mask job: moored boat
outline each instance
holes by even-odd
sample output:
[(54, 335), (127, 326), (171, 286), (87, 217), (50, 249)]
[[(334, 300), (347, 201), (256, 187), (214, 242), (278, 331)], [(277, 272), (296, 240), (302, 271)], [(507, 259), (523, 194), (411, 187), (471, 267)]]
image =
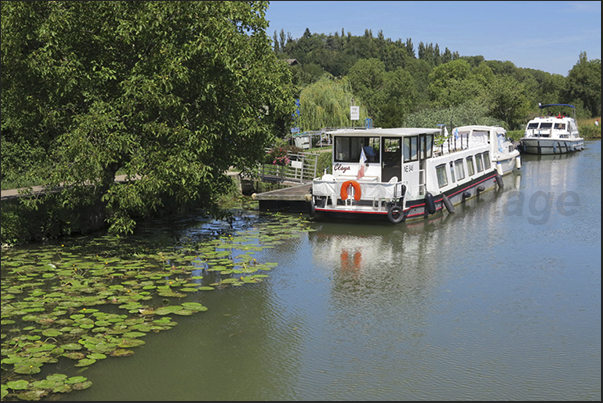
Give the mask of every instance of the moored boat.
[(332, 172), (312, 181), (311, 214), (320, 217), (364, 218), (373, 217), (387, 218), (393, 223), (426, 217), (446, 209), (450, 213), (454, 213), (454, 206), (495, 186), (503, 187), (502, 177), (492, 163), (489, 144), (449, 143), (447, 148), (435, 146), (436, 136), (442, 134), (441, 129), (419, 128), (365, 128), (335, 130), (329, 133), (333, 137)]
[(490, 148), (490, 154), (491, 160), (500, 175), (506, 175), (521, 167), (521, 158), (520, 153), (512, 142), (506, 135), (506, 130), (499, 126), (472, 125), (456, 127), (453, 131), (453, 136), (450, 138), (460, 142), (464, 139), (471, 144), (488, 144)]
[[(580, 137), (577, 123), (575, 117), (575, 106), (568, 104), (539, 104), (539, 109), (550, 108), (554, 112), (550, 112), (545, 116), (539, 116), (529, 121), (526, 127), (524, 136), (520, 140), (522, 152), (530, 154), (547, 155), (568, 153), (583, 150), (584, 138)], [(572, 108), (573, 112), (573, 117), (567, 116), (565, 112), (564, 108)]]

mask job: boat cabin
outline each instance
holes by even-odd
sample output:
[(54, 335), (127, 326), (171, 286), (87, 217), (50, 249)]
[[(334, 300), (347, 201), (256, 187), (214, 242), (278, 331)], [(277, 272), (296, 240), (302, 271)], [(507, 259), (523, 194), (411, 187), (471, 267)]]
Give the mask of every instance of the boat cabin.
[(561, 116), (538, 117), (528, 122), (525, 132), (526, 137), (540, 137), (563, 138), (569, 138), (578, 137), (578, 127), (573, 118), (560, 115)]
[(539, 137), (560, 139), (579, 138), (579, 133), (575, 115), (575, 106), (568, 104), (539, 104), (539, 109), (552, 108), (561, 108), (570, 107), (573, 111), (573, 117), (567, 116), (565, 111), (556, 113), (552, 112), (547, 113), (546, 116), (538, 116), (528, 122), (525, 131), (525, 137)]
[(365, 182), (402, 182), (411, 193), (424, 193), (425, 175), (425, 161), (433, 156), (434, 148), (434, 136), (441, 133), (441, 129), (418, 129), (408, 128), (386, 129), (379, 128), (367, 129), (343, 129), (331, 132), (334, 146), (333, 153), (332, 175), (339, 180), (361, 180)]

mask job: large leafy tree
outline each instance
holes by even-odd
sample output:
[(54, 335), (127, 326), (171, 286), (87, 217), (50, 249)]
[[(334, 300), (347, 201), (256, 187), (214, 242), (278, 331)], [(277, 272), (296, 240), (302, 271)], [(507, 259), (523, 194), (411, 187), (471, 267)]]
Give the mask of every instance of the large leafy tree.
[(567, 102), (580, 103), (575, 101), (581, 101), (584, 106), (590, 113), (592, 117), (601, 116), (601, 59), (588, 60), (586, 52), (581, 52), (578, 63), (571, 69), (567, 77), (566, 86), (562, 91), (561, 95)]
[[(136, 1), (82, 2), (48, 2), (2, 2), (1, 75), (2, 95), (2, 141), (27, 141), (45, 148), (49, 165), (43, 173), (50, 189), (66, 184), (59, 193), (51, 193), (64, 205), (95, 203), (102, 218), (106, 218), (111, 230), (119, 233), (132, 231), (136, 218), (150, 215), (164, 205), (167, 197), (175, 206), (195, 200), (211, 205), (216, 196), (225, 191), (228, 178), (224, 174), (231, 165), (240, 169), (251, 166), (263, 157), (263, 148), (287, 128), (295, 106), (291, 90), (291, 74), (285, 62), (278, 60), (272, 50), (265, 17), (267, 2), (168, 2)], [(118, 170), (136, 179), (122, 186), (113, 181)]]
[[(346, 77), (342, 78), (335, 78), (326, 73), (315, 83), (307, 86), (301, 91), (300, 98), (300, 109), (299, 124), (302, 130), (316, 130), (328, 127), (347, 127), (353, 125), (363, 124), (367, 116), (366, 109), (358, 98), (354, 99), (354, 95), (350, 84)], [(353, 100), (354, 105), (359, 106), (360, 114), (360, 120), (355, 122), (350, 120), (350, 109)]]
[(373, 117), (375, 124), (381, 127), (399, 127), (403, 125), (405, 115), (410, 112), (418, 96), (416, 92), (414, 79), (409, 72), (400, 67), (394, 71), (384, 73), (381, 86), (374, 94), (372, 100), (376, 106), (376, 111)]
[(521, 127), (530, 108), (530, 104), (527, 94), (527, 87), (509, 75), (502, 75), (495, 78), (488, 86), (488, 94), (486, 98), (486, 102), (490, 111), (490, 116), (503, 121), (507, 124), (509, 129), (515, 130)]
[(429, 84), (428, 89), (433, 105), (440, 107), (447, 107), (459, 105), (476, 96), (479, 92), (479, 85), (473, 78), (470, 64), (465, 60), (461, 59), (457, 59), (434, 68), (429, 75)]
[(374, 117), (378, 114), (379, 106), (379, 92), (382, 88), (385, 75), (385, 64), (377, 58), (371, 58), (369, 59), (361, 59), (356, 62), (350, 70), (347, 77), (352, 87), (354, 93), (366, 106), (370, 115)]

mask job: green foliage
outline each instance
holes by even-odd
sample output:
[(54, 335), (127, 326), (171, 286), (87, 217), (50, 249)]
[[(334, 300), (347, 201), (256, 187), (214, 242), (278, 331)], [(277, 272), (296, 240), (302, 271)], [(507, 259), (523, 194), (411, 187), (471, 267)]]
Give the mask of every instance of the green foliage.
[(601, 116), (601, 59), (588, 60), (585, 52), (581, 52), (578, 63), (572, 69), (568, 75), (566, 87), (561, 91), (561, 95), (566, 101), (561, 103), (567, 103), (576, 104), (578, 100), (582, 101), (585, 110), (590, 111), (590, 117)]
[(529, 105), (526, 87), (511, 76), (497, 76), (488, 86), (488, 90), (486, 98), (489, 106), (489, 115), (506, 123), (510, 129), (515, 129), (521, 126), (528, 111)]
[[(2, 90), (2, 144), (6, 139), (10, 156), (20, 149), (29, 149), (36, 159), (43, 155), (52, 168), (39, 164), (35, 174), (51, 189), (68, 182), (56, 195), (64, 205), (99, 203), (112, 232), (130, 233), (138, 217), (147, 217), (167, 207), (164, 194), (174, 207), (191, 201), (211, 205), (217, 196), (227, 190), (228, 178), (223, 174), (231, 166), (241, 169), (263, 160), (265, 145), (289, 129), (294, 106), (290, 71), (286, 63), (276, 57), (265, 31), (268, 25), (264, 17), (267, 2), (2, 2), (1, 74)], [(113, 182), (118, 169), (141, 179), (122, 185)], [(32, 170), (31, 163), (20, 166), (1, 166), (13, 171)], [(23, 200), (33, 208), (39, 199)]]
[(350, 84), (346, 78), (340, 79), (324, 76), (317, 82), (304, 88), (300, 95), (300, 115), (298, 119), (299, 126), (303, 131), (316, 130), (327, 127), (347, 127), (352, 125), (350, 118), (350, 109), (352, 97), (354, 99), (354, 104), (360, 106), (360, 121), (364, 121), (367, 116), (367, 112), (360, 100), (356, 99), (352, 93)]
[(405, 114), (409, 112), (416, 103), (419, 98), (413, 76), (407, 71), (401, 67), (391, 71), (386, 70), (385, 63), (377, 59), (360, 59), (350, 70), (348, 77), (353, 89), (354, 94), (367, 105), (367, 112), (372, 118), (375, 126), (384, 127), (397, 127), (402, 124)]
[(410, 73), (402, 68), (399, 68), (393, 71), (386, 72), (383, 77), (383, 82), (381, 90), (377, 92), (377, 96), (373, 99), (377, 108), (374, 119), (374, 125), (382, 127), (398, 127), (402, 126), (406, 114), (410, 112), (419, 98), (415, 85), (415, 81)]
[(379, 93), (383, 88), (383, 83), (385, 71), (385, 65), (381, 60), (374, 58), (369, 59), (361, 59), (351, 68), (347, 77), (356, 98), (362, 101), (366, 106), (368, 115), (374, 117), (378, 112), (380, 106), (378, 101)]
[(367, 108), (371, 111), (371, 99), (377, 91), (381, 90), (383, 85), (383, 80), (385, 72), (385, 65), (381, 60), (374, 58), (369, 59), (362, 59), (355, 63), (353, 67), (351, 68), (347, 77), (353, 89), (355, 95), (356, 95), (367, 103)]
[[(601, 117), (597, 116), (596, 118), (584, 119), (578, 119), (577, 124), (578, 122), (579, 131), (582, 138), (589, 139), (601, 139)], [(595, 125), (595, 119), (598, 119), (600, 125)]]
[(518, 141), (525, 135), (525, 130), (510, 130), (506, 132), (507, 136), (507, 137), (513, 141), (517, 142)]
[(321, 177), (326, 171), (326, 173), (330, 173), (332, 174), (331, 170), (332, 168), (332, 153), (330, 152), (322, 152), (321, 154), (320, 152), (317, 162), (317, 176)]
[(101, 206), (94, 202), (93, 194), (87, 198), (87, 202), (80, 202), (77, 206), (62, 203), (55, 193), (51, 193), (39, 198), (37, 204), (24, 203), (18, 198), (10, 199), (2, 201), (2, 208), (0, 212), (1, 224), (0, 244), (15, 245), (30, 242), (37, 242), (72, 234), (80, 233), (88, 233), (102, 228), (104, 224)]
[(471, 67), (467, 61), (460, 59), (439, 66), (433, 69), (429, 75), (429, 86), (428, 88), (431, 98), (435, 105), (442, 107), (446, 107), (460, 104), (467, 100), (467, 96), (462, 93), (471, 72)]
[(404, 126), (411, 127), (419, 127), (436, 128), (438, 124), (445, 124), (449, 131), (454, 127), (468, 125), (476, 125), (505, 126), (503, 121), (488, 116), (489, 110), (481, 103), (469, 101), (461, 105), (447, 108), (431, 109), (413, 113), (408, 115), (404, 122)]

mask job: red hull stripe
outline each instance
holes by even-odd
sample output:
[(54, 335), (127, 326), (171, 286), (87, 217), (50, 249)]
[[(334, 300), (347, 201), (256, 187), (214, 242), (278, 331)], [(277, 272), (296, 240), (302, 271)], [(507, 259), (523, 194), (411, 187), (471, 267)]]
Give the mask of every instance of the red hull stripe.
[(341, 213), (362, 214), (370, 214), (383, 215), (387, 215), (387, 212), (381, 212), (361, 211), (351, 211), (343, 210), (331, 209), (319, 208), (315, 208), (315, 211), (330, 212), (337, 213)]

